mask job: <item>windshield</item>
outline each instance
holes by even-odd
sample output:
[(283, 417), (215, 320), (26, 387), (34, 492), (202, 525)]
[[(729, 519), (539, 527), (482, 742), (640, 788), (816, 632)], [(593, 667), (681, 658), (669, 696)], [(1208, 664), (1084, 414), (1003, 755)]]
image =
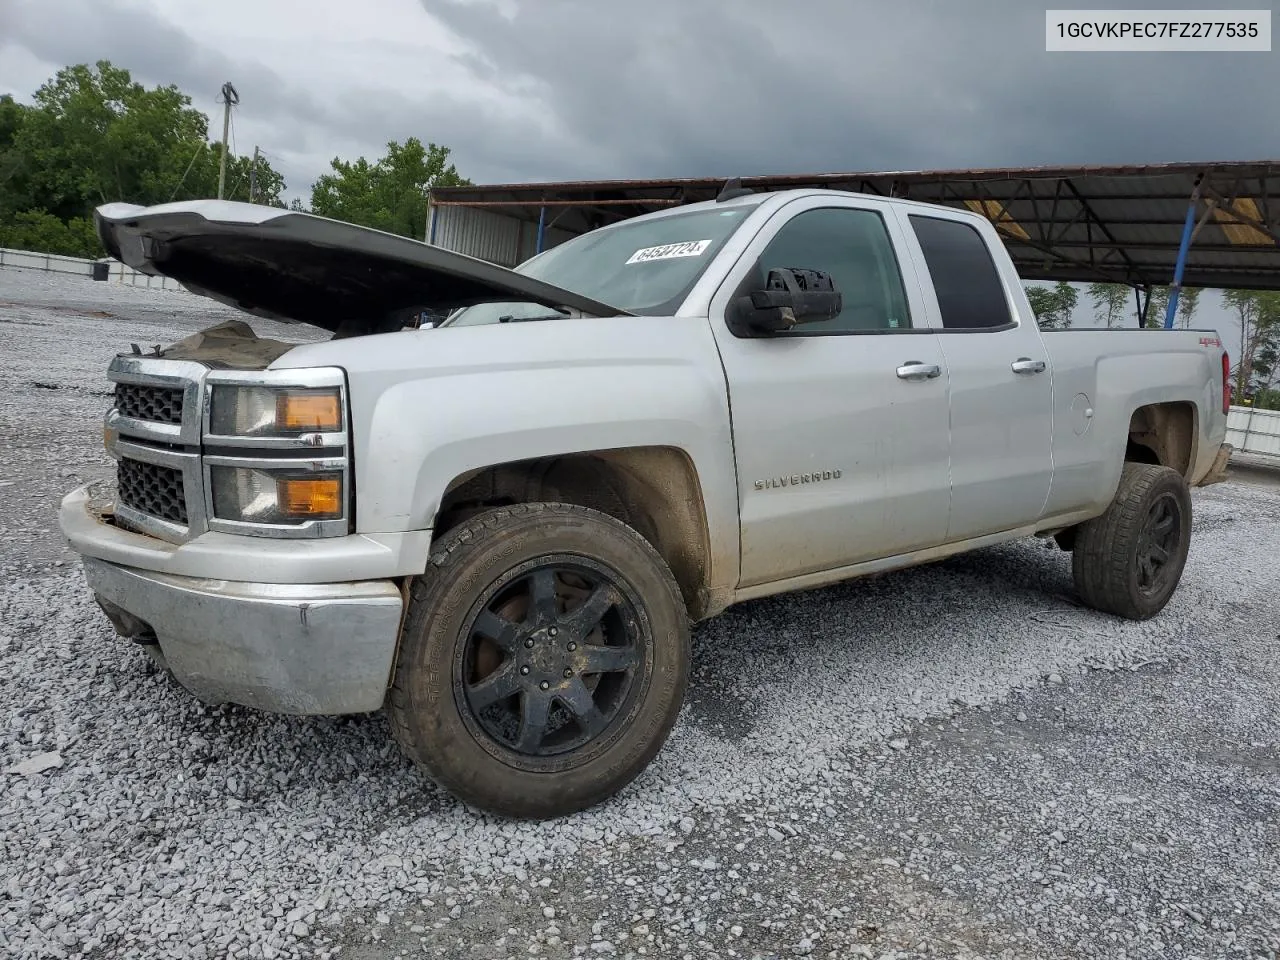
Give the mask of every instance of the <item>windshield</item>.
[[(631, 221), (595, 230), (559, 245), (516, 267), (518, 272), (632, 313), (655, 316), (673, 313), (728, 238), (754, 209), (755, 204), (735, 204), (732, 208), (707, 209)], [(445, 323), (450, 326), (486, 324), (502, 320), (541, 319), (556, 312), (546, 306), (532, 303), (494, 302), (463, 308)]]

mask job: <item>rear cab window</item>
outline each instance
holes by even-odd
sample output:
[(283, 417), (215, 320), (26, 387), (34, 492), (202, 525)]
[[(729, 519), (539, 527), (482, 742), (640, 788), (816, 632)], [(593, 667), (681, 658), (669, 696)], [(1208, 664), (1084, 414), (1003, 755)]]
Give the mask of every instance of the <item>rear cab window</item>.
[(1004, 330), (1017, 325), (991, 252), (979, 231), (969, 224), (956, 220), (911, 213), (908, 219), (921, 248), (935, 291), (944, 330)]

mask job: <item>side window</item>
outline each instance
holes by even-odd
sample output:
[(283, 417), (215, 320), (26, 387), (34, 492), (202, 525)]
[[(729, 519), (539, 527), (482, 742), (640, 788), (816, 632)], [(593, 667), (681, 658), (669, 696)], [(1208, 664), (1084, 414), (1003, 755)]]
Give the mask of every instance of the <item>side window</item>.
[(847, 208), (822, 208), (801, 212), (783, 226), (765, 249), (747, 283), (763, 284), (770, 269), (787, 267), (818, 270), (829, 274), (842, 297), (843, 311), (833, 319), (803, 324), (791, 335), (827, 332), (880, 331), (911, 327), (906, 295), (894, 250), (883, 220), (877, 212)]
[(980, 233), (970, 225), (958, 221), (912, 214), (909, 218), (922, 250), (935, 289), (944, 329), (976, 329), (1008, 326), (1013, 322), (1006, 294), (990, 252)]

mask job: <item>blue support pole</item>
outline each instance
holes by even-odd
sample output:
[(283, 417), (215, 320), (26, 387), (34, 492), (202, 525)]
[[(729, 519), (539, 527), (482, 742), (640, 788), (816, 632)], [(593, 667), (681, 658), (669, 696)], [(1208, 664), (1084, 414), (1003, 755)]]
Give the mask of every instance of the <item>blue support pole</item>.
[(543, 250), (545, 226), (545, 219), (546, 207), (540, 207), (540, 209), (537, 232), (536, 245), (536, 254), (540, 254)]
[(434, 246), (436, 244), (436, 240), (438, 213), (438, 209), (433, 203), (430, 208), (430, 225), (429, 230), (428, 243)]
[(1173, 329), (1186, 261), (1195, 228), (1195, 213), (1201, 186), (1197, 183), (1187, 210), (1182, 236), (1175, 266), (1174, 277), (1166, 310), (1164, 325), (1165, 329)]

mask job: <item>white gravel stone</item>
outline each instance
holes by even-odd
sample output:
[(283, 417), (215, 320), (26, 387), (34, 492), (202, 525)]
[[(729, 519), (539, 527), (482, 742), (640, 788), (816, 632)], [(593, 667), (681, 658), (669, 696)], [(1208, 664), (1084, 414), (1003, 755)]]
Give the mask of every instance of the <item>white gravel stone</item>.
[(29, 777), (63, 766), (63, 760), (59, 752), (52, 751), (35, 755), (20, 762), (12, 765), (5, 769), (5, 773)]
[[(904, 573), (743, 605), (695, 629), (695, 673), (686, 707), (665, 749), (631, 787), (603, 805), (557, 821), (519, 824), (476, 814), (424, 780), (394, 749), (384, 717), (290, 718), (198, 703), (113, 632), (90, 598), (77, 564), (57, 568), (56, 496), (92, 472), (107, 473), (99, 433), (110, 354), (132, 342), (164, 342), (239, 313), (185, 294), (28, 279), (0, 272), (0, 437), (32, 436), (21, 452), (0, 444), (0, 475), (22, 479), (0, 493), (0, 653), (0, 769), (55, 751), (64, 765), (0, 780), (0, 955), (21, 960), (65, 956), (230, 957), (345, 955), (373, 933), (407, 951), (467, 955), (455, 942), (500, 914), (523, 935), (543, 926), (540, 901), (560, 903), (556, 938), (586, 946), (593, 923), (621, 955), (636, 948), (621, 936), (637, 913), (664, 946), (647, 945), (647, 956), (717, 955), (693, 943), (700, 923), (709, 941), (744, 938), (739, 955), (751, 956), (763, 922), (780, 925), (758, 952), (770, 956), (807, 942), (824, 956), (915, 956), (921, 929), (967, 930), (940, 885), (991, 914), (974, 938), (995, 937), (990, 956), (1263, 956), (1280, 949), (1277, 930), (1251, 918), (1280, 915), (1280, 896), (1263, 863), (1274, 793), (1275, 694), (1243, 693), (1222, 677), (1196, 694), (1217, 695), (1251, 718), (1251, 732), (1222, 747), (1199, 792), (1175, 795), (1164, 777), (1134, 771), (1127, 692), (1187, 658), (1209, 664), (1239, 646), (1278, 635), (1280, 495), (1231, 483), (1195, 492), (1197, 530), (1182, 587), (1164, 614), (1149, 623), (1124, 623), (1078, 608), (1070, 598), (1070, 556), (1024, 541)], [(1010, 779), (1004, 749), (992, 748), (975, 807), (947, 805), (962, 771), (937, 764), (937, 745), (991, 726), (994, 717), (1028, 725), (997, 728), (1041, 753), (1037, 772)], [(1098, 752), (1083, 766), (1061, 769), (1053, 730), (1090, 724)], [(1077, 716), (1073, 696), (1094, 675), (1115, 686), (1113, 710)], [(962, 816), (986, 846), (953, 852), (947, 830)], [(1179, 842), (1202, 829), (1219, 845), (1183, 862)], [(855, 909), (819, 937), (816, 922), (836, 900)], [(1148, 824), (1186, 808), (1171, 837), (1148, 836)], [(878, 766), (868, 759), (892, 737), (912, 749)], [(864, 906), (867, 926), (901, 941), (854, 944)], [(316, 337), (315, 331), (253, 321), (263, 335)], [(1224, 928), (1183, 951), (1177, 944), (1210, 929), (1171, 899)], [(1185, 719), (1152, 711), (1149, 721), (1194, 737)], [(478, 945), (487, 957), (519, 954), (523, 941), (493, 949), (496, 936)], [(985, 804), (1017, 809), (1020, 818), (987, 824)], [(905, 799), (886, 797), (894, 776), (911, 777)], [(1118, 673), (1080, 674), (1084, 663), (1110, 664)], [(1148, 878), (1142, 891), (1124, 883), (1124, 869)], [(1028, 792), (1058, 808), (1015, 805)], [(921, 906), (910, 930), (898, 902)], [(1083, 774), (1106, 772), (1096, 795)], [(49, 563), (36, 570), (30, 560), (47, 547)], [(120, 320), (88, 316), (89, 308), (118, 313)], [(877, 889), (891, 905), (876, 913)]]

